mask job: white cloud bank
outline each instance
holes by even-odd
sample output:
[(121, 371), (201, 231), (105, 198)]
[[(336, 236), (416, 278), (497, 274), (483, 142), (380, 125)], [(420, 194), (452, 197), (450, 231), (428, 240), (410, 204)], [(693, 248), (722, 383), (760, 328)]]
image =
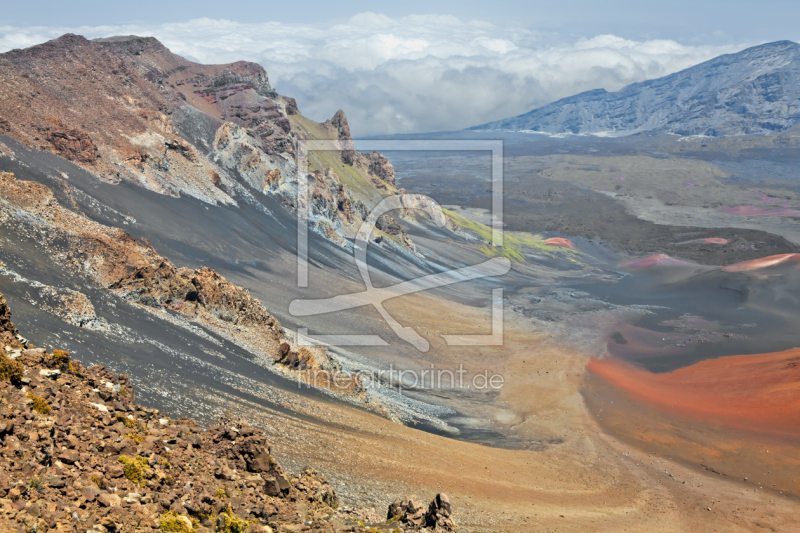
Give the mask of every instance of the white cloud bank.
[(743, 44), (719, 46), (686, 46), (670, 40), (630, 41), (610, 34), (581, 39), (550, 34), (439, 15), (413, 15), (396, 19), (368, 12), (334, 24), (243, 23), (203, 18), (186, 22), (147, 26), (105, 26), (70, 28), (40, 27), (23, 28), (0, 26), (0, 51), (30, 46), (72, 31), (90, 38), (126, 34), (153, 35), (176, 53), (202, 63), (221, 63), (242, 60), (256, 61), (266, 67), (272, 84), (280, 93), (296, 98), (302, 113), (320, 121), (330, 117), (340, 108), (346, 112), (354, 135), (453, 130), (520, 114), (552, 101), (589, 89), (617, 90), (627, 84), (672, 73), (724, 53), (742, 50)]

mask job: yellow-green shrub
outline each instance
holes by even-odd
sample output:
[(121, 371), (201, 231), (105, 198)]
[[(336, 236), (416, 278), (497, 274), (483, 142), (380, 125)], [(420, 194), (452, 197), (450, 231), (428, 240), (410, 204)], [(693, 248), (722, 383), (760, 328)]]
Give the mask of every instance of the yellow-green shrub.
[(68, 364), (70, 360), (70, 353), (64, 350), (57, 349), (52, 351), (52, 356), (54, 364), (58, 367), (62, 367)]
[(244, 533), (247, 528), (251, 523), (239, 518), (234, 515), (230, 503), (220, 514), (218, 518), (215, 531), (218, 533)]
[(28, 391), (27, 396), (33, 403), (32, 408), (37, 412), (41, 414), (47, 414), (51, 411), (51, 407), (49, 403), (42, 397), (34, 394)]
[(11, 358), (0, 352), (0, 380), (6, 381), (17, 382), (23, 377), (24, 373), (22, 363)]
[(172, 511), (168, 511), (160, 516), (160, 527), (161, 531), (173, 533), (190, 533), (194, 530), (188, 517), (176, 513)]
[(124, 464), (124, 476), (137, 485), (143, 486), (145, 481), (146, 474), (149, 467), (147, 459), (137, 455), (134, 459), (123, 455), (119, 457), (119, 462)]

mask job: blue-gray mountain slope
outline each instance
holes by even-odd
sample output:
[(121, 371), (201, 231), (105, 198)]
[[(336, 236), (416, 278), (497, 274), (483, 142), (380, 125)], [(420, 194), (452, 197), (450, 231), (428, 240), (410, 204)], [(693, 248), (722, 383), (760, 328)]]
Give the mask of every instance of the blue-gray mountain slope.
[(715, 136), (780, 132), (800, 123), (800, 45), (790, 41), (779, 41), (750, 48), (737, 53), (724, 55), (662, 78), (631, 84), (616, 92), (599, 89), (582, 93), (560, 100), (518, 116), (473, 127), (474, 130), (527, 130), (550, 133), (581, 133), (661, 131), (685, 135), (701, 134)]

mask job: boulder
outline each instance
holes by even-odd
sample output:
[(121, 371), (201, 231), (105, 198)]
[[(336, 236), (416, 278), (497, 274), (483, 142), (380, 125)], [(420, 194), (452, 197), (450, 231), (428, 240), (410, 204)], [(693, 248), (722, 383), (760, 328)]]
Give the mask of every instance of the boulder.
[(203, 444), (202, 438), (197, 434), (189, 434), (186, 439), (189, 444), (190, 445), (194, 448), (198, 449), (202, 447), (202, 442)]
[(103, 492), (96, 497), (97, 501), (104, 507), (112, 507), (121, 505), (121, 498), (115, 494), (111, 494), (107, 492)]
[(243, 458), (245, 462), (247, 470), (251, 472), (269, 472), (272, 462), (270, 454), (271, 451), (270, 446), (265, 437), (253, 435), (244, 439), (236, 445), (236, 453)]
[(425, 508), (416, 498), (416, 496), (409, 496), (402, 498), (397, 498), (389, 507), (387, 515), (388, 520), (401, 521), (406, 524), (414, 526), (420, 526), (424, 524), (426, 516)]
[(426, 526), (436, 531), (453, 531), (454, 524), (451, 518), (451, 505), (448, 496), (443, 493), (438, 493), (429, 506), (425, 518)]
[(73, 449), (61, 450), (57, 455), (57, 459), (66, 464), (71, 465), (79, 461), (80, 455), (78, 451)]

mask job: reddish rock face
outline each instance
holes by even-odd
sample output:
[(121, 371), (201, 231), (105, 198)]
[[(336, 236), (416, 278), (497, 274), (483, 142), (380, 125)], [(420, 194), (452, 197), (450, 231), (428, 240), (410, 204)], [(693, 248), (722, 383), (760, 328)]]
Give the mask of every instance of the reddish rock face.
[(153, 307), (168, 307), (191, 316), (206, 314), (233, 324), (248, 325), (263, 327), (272, 333), (276, 338), (282, 334), (282, 330), (277, 320), (269, 314), (259, 301), (251, 297), (247, 291), (231, 283), (211, 269), (203, 267), (199, 269), (177, 268), (167, 260), (163, 260), (158, 264), (152, 264), (140, 267), (114, 283), (111, 288), (115, 290), (123, 290), (134, 300)]
[(87, 133), (76, 129), (69, 129), (60, 128), (51, 130), (48, 137), (57, 152), (64, 157), (72, 161), (77, 161), (85, 163), (93, 163), (98, 156), (97, 152), (97, 148)]

